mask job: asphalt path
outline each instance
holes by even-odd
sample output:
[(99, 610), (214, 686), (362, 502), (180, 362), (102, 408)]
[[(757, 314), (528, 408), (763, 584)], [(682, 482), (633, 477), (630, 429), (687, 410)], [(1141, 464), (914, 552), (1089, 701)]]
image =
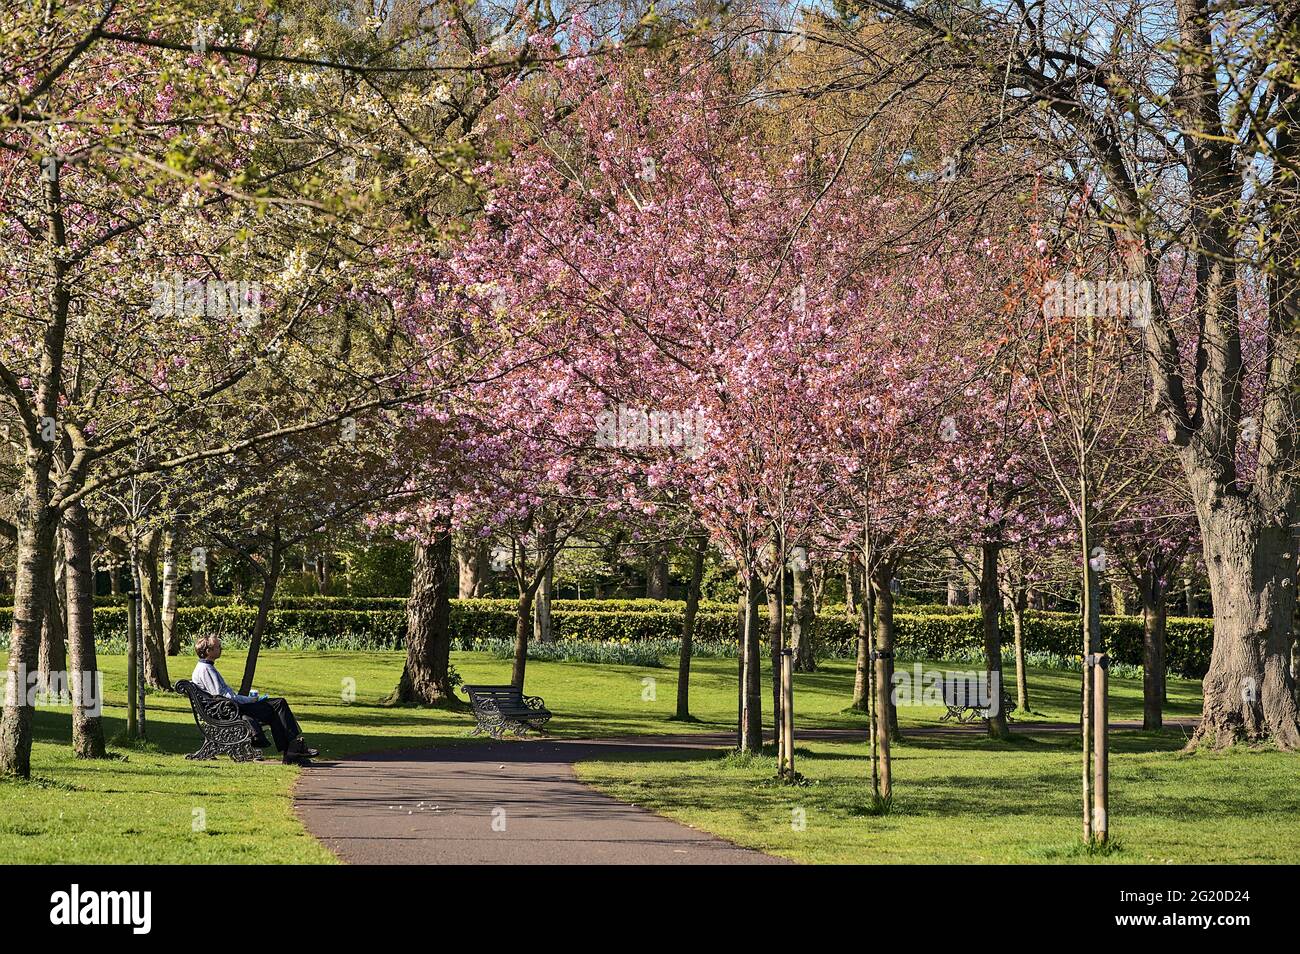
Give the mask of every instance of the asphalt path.
[[(600, 793), (577, 779), (573, 763), (590, 759), (722, 749), (735, 743), (733, 735), (713, 734), (593, 740), (545, 739), (494, 741), (362, 754), (337, 760), (320, 760), (302, 769), (295, 792), (295, 808), (307, 829), (345, 862), (363, 864), (771, 864), (788, 862), (732, 843)], [(865, 731), (854, 729), (809, 729), (796, 733), (797, 740), (867, 741)], [(908, 728), (908, 736), (955, 737), (984, 733), (983, 725)], [(1079, 732), (1077, 724), (1016, 722), (1017, 730), (1029, 732)], [(1140, 723), (1115, 722), (1112, 729), (1140, 729)]]
[(718, 747), (727, 743), (723, 737), (668, 737), (603, 741), (549, 739), (495, 742), (365, 754), (332, 761), (317, 761), (300, 772), (294, 806), (309, 831), (346, 862), (364, 864), (766, 864), (785, 861), (747, 849), (599, 793), (576, 779), (572, 763), (590, 758)]

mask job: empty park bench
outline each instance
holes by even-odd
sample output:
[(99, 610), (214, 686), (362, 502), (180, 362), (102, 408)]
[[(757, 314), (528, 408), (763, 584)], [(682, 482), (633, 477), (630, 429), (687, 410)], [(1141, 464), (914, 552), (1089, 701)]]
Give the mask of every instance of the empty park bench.
[(511, 685), (465, 685), (464, 688), (469, 697), (477, 723), (472, 735), (486, 733), (498, 740), (507, 730), (518, 736), (524, 736), (530, 729), (545, 734), (544, 725), (552, 716), (541, 697), (524, 695), (519, 687)]
[[(990, 696), (986, 673), (974, 674), (947, 674), (942, 681), (943, 702), (947, 709), (940, 721), (954, 720), (958, 723), (967, 724), (990, 718)], [(1015, 709), (1015, 702), (1004, 688), (1001, 693), (1001, 711), (1007, 720), (1011, 721), (1010, 713)]]
[(260, 752), (251, 744), (255, 734), (234, 701), (223, 697), (211, 695), (188, 680), (181, 680), (174, 684), (174, 690), (189, 699), (195, 720), (204, 740), (199, 750), (185, 757), (189, 759), (202, 760), (215, 758), (219, 754), (228, 754), (236, 762), (260, 759)]

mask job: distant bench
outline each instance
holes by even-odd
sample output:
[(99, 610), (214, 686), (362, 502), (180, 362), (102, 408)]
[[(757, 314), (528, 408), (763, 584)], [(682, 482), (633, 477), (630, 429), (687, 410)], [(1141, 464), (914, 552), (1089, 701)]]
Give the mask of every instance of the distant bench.
[(228, 754), (236, 762), (261, 759), (260, 752), (252, 744), (254, 732), (233, 700), (209, 694), (188, 680), (180, 680), (174, 684), (174, 690), (189, 699), (195, 720), (204, 740), (199, 750), (185, 757), (189, 759), (198, 760), (212, 759), (221, 754)]
[(545, 734), (544, 726), (552, 716), (541, 697), (524, 695), (519, 687), (511, 685), (465, 685), (477, 723), (472, 735), (485, 733), (498, 740), (508, 731), (518, 736), (524, 736), (530, 729)]
[[(986, 674), (945, 674), (941, 684), (944, 704), (948, 710), (939, 720), (944, 722), (953, 720), (961, 724), (969, 724), (979, 720), (989, 720), (991, 708)], [(1010, 714), (1016, 707), (1015, 702), (1007, 691), (1003, 689), (1000, 702), (1002, 714), (1011, 722)]]

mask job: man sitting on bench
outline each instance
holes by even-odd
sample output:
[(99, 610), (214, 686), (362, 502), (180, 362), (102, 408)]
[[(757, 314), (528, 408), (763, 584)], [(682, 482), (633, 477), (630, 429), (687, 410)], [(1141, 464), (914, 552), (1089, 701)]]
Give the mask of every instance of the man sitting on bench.
[(192, 674), (192, 683), (212, 695), (225, 697), (236, 703), (242, 715), (253, 721), (256, 732), (251, 744), (264, 749), (268, 744), (261, 730), (261, 725), (269, 725), (277, 748), (282, 754), (284, 763), (302, 762), (318, 755), (318, 750), (306, 747), (297, 722), (286, 700), (257, 695), (246, 696), (234, 693), (214, 665), (222, 652), (221, 639), (215, 636), (200, 636), (194, 644), (199, 661)]

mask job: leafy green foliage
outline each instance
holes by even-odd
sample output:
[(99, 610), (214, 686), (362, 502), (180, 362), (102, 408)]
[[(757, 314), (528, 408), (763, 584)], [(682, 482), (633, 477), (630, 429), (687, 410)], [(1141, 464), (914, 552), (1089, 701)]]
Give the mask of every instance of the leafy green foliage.
[[(266, 646), (287, 648), (396, 649), (405, 646), (405, 599), (378, 597), (289, 597), (277, 600), (269, 619)], [(553, 604), (553, 626), (558, 640), (601, 644), (653, 643), (655, 653), (675, 654), (682, 621), (683, 603), (672, 601), (638, 600), (556, 600)], [(979, 613), (925, 612), (896, 613), (896, 652), (908, 659), (976, 660), (983, 645)], [(515, 630), (516, 602), (505, 599), (452, 600), (451, 635), (457, 646), (468, 648), (483, 640), (512, 642)], [(176, 616), (183, 643), (203, 633), (220, 635), (230, 646), (246, 646), (257, 614), (254, 607), (217, 597), (199, 606), (181, 606)], [(1054, 658), (1053, 668), (1060, 668), (1080, 656), (1079, 620), (1068, 613), (1030, 612), (1025, 619), (1026, 651)], [(1166, 654), (1170, 671), (1198, 679), (1207, 670), (1214, 626), (1210, 619), (1172, 618), (1168, 621)], [(696, 623), (696, 656), (731, 656), (736, 648), (736, 611), (729, 604), (702, 604)], [(1141, 666), (1143, 630), (1140, 617), (1107, 616), (1102, 619), (1103, 640), (1118, 664)], [(850, 659), (856, 654), (857, 622), (837, 613), (823, 613), (817, 620), (815, 638), (820, 655)], [(121, 597), (97, 598), (95, 633), (102, 651), (120, 651), (125, 644), (126, 609)], [(0, 640), (7, 636), (11, 610), (0, 608)], [(553, 657), (601, 661), (590, 654)], [(1004, 626), (1003, 647), (1010, 648), (1010, 626)]]

